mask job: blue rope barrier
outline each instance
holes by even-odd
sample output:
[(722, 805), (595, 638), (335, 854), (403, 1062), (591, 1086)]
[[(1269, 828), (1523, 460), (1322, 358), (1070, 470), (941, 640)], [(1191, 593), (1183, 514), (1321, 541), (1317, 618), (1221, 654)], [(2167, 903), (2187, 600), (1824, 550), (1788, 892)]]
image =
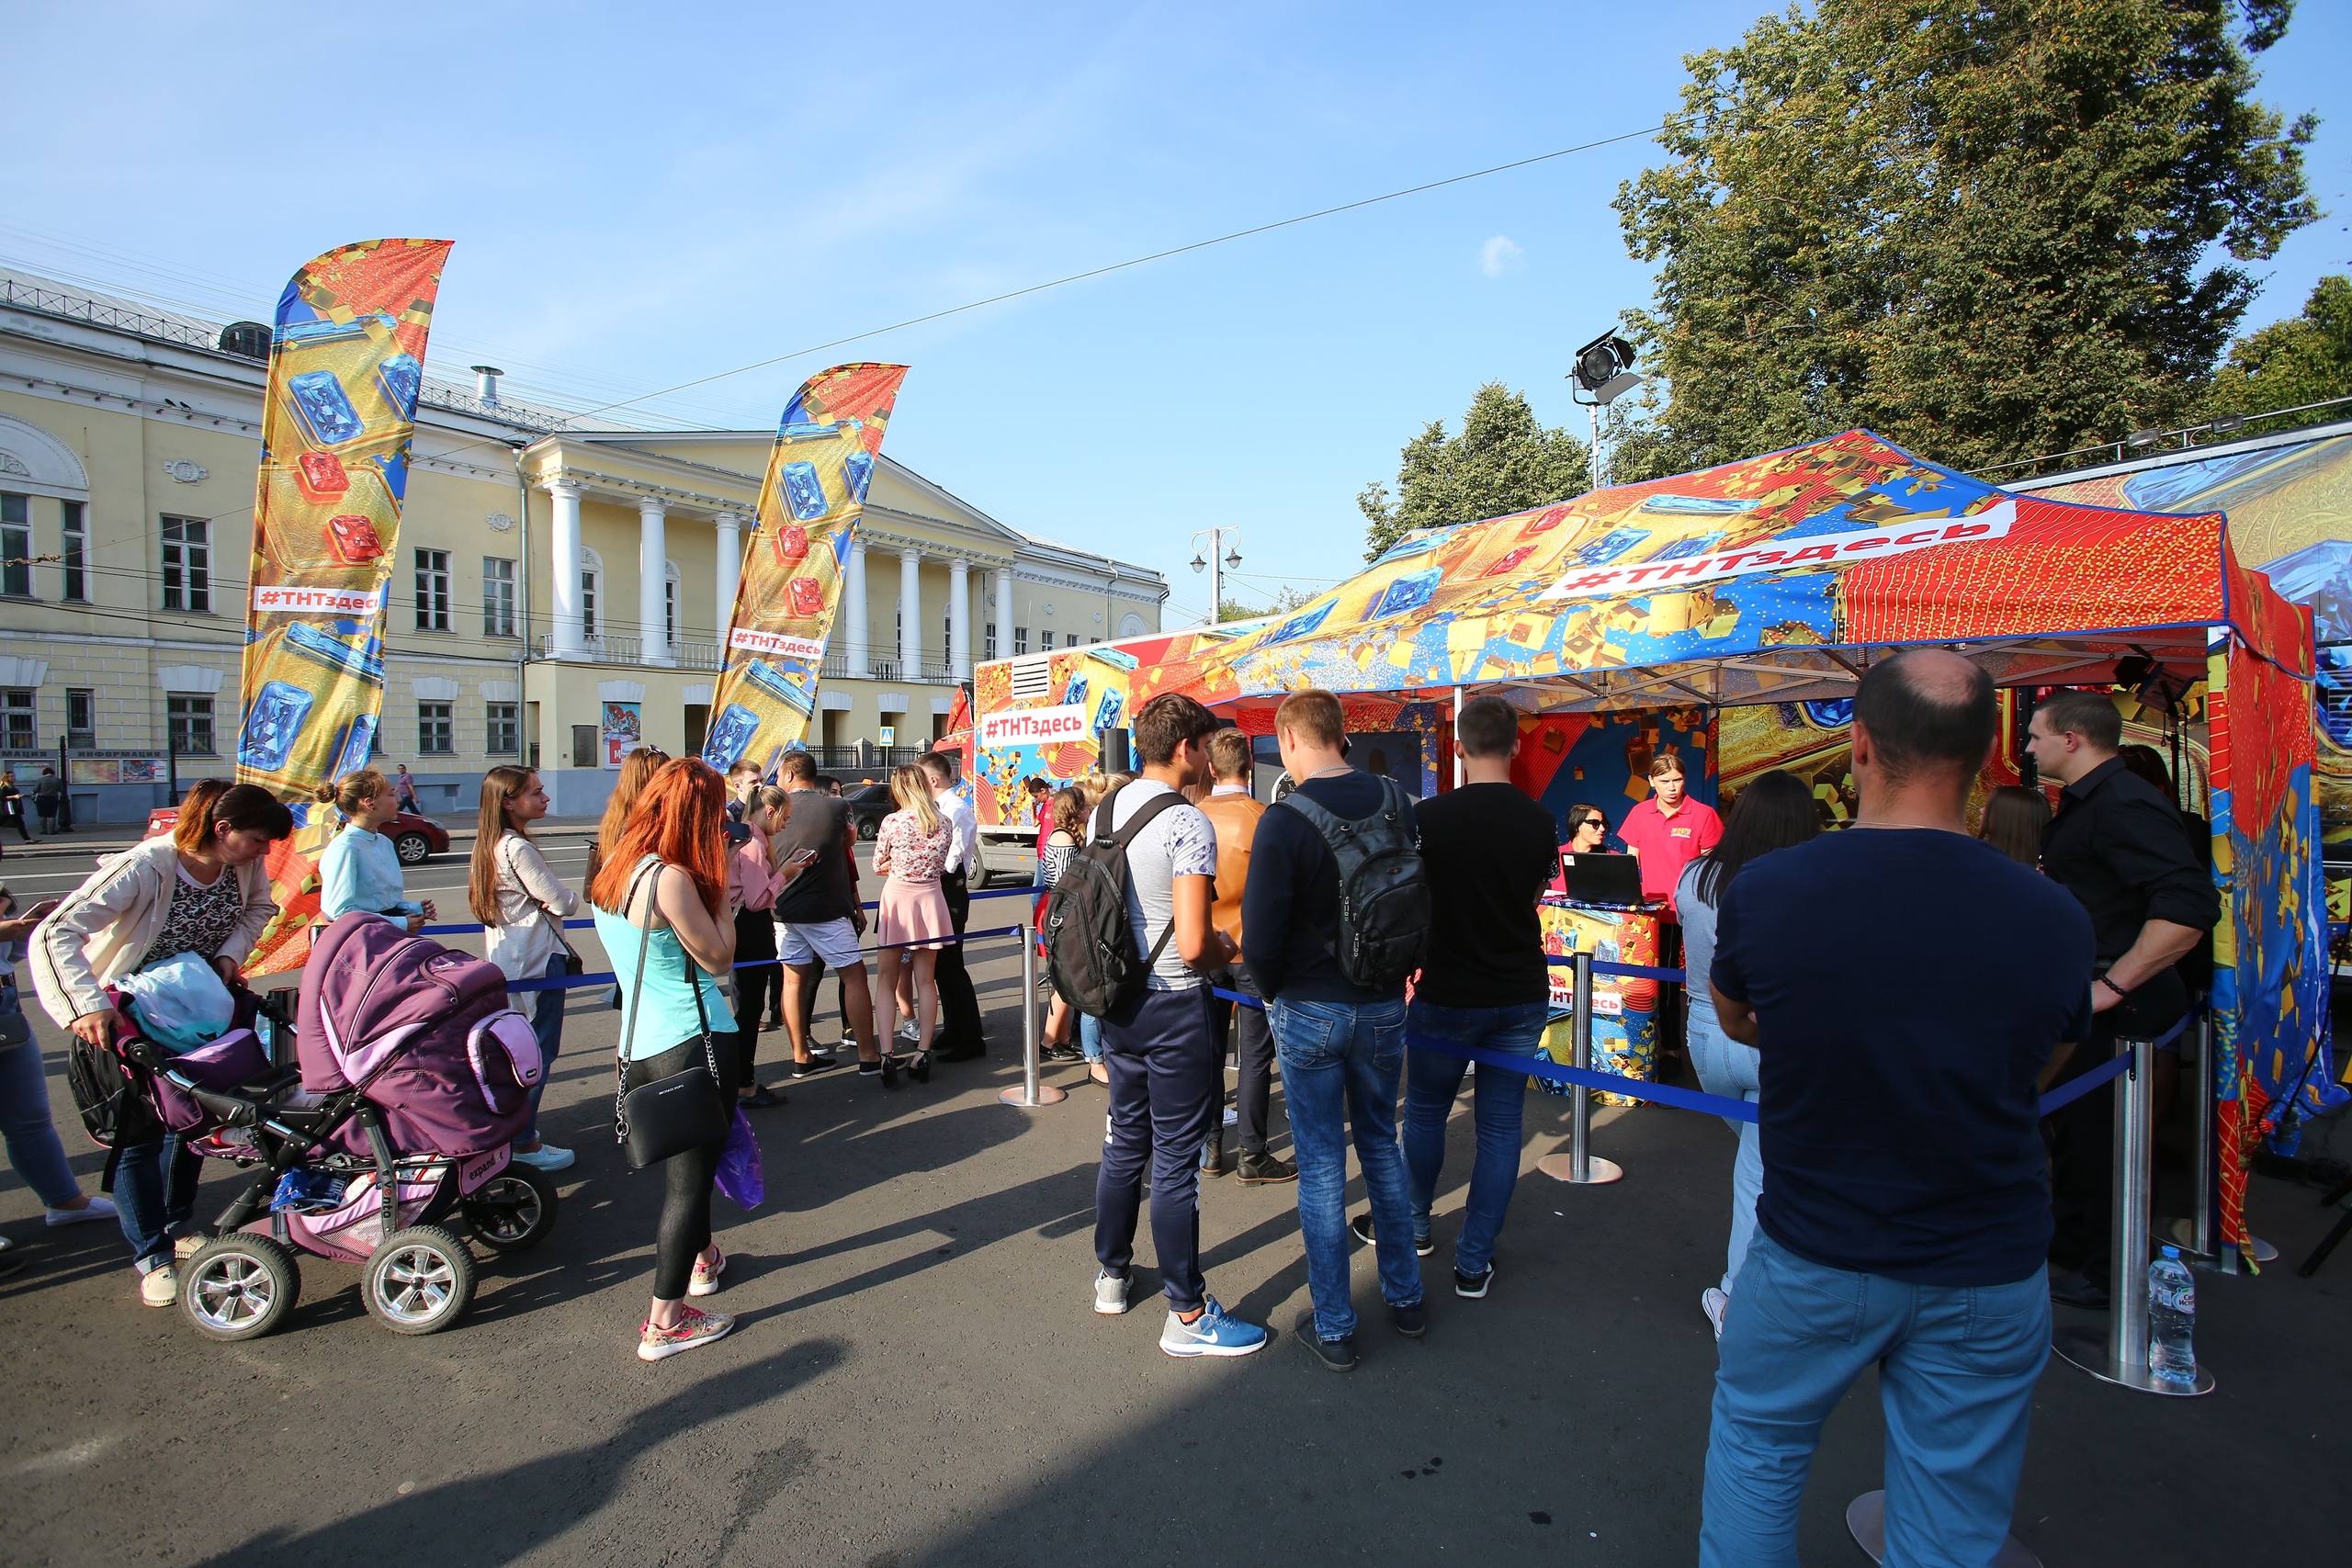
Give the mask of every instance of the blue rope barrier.
[[(505, 988), (510, 992), (526, 992), (556, 989), (582, 988), (615, 984), (619, 977), (610, 971), (593, 974), (511, 981)], [(1026, 927), (1017, 926), (967, 932), (945, 942), (923, 941), (861, 947), (861, 954), (914, 947), (959, 946), (972, 941), (1023, 934)], [(735, 970), (758, 967), (782, 962), (775, 957), (740, 962), (730, 967)]]
[[(420, 929), (420, 935), (462, 935), (485, 933), (487, 927), (480, 923), (426, 925)], [(1039, 890), (1033, 886), (974, 891), (967, 896), (971, 899), (1019, 897), (1034, 897)], [(594, 925), (592, 918), (560, 921), (564, 930), (590, 929)], [(865, 902), (859, 908), (867, 910), (879, 909), (878, 902)]]
[[(1680, 969), (1671, 969), (1623, 964), (1595, 959), (1592, 965), (1594, 973), (1635, 978), (1644, 978), (1680, 984), (1685, 983), (1687, 971)], [(1546, 957), (1547, 964), (1556, 967), (1573, 967), (1573, 955)]]
[[(1407, 1043), (1412, 1048), (1536, 1077), (1743, 1122), (1758, 1122), (1758, 1107), (1752, 1102), (1526, 1057), (1409, 1034)], [(2039, 1102), (2038, 1114), (2047, 1116), (2128, 1071), (2132, 1059), (2127, 1053), (2052, 1090)], [(1245, 993), (1212, 987), (1214, 996), (1264, 1010), (1264, 1002)], [(2190, 1021), (2186, 1016), (2153, 1044), (2159, 1049), (2178, 1038)]]

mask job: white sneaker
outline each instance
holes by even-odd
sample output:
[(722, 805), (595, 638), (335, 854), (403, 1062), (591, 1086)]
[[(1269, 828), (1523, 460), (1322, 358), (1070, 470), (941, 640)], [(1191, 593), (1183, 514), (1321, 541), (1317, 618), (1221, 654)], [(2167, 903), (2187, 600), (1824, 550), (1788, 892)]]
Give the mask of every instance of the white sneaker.
[(1712, 1325), (1715, 1339), (1720, 1340), (1723, 1335), (1724, 1315), (1728, 1305), (1728, 1295), (1718, 1287), (1709, 1287), (1702, 1292), (1702, 1310)]
[(209, 1243), (210, 1238), (201, 1232), (175, 1237), (174, 1244), (175, 1259), (184, 1260), (193, 1257)]
[(141, 1302), (149, 1307), (164, 1308), (175, 1304), (178, 1292), (178, 1282), (175, 1268), (169, 1264), (164, 1264), (146, 1272), (141, 1278), (140, 1290)]
[(716, 1293), (720, 1287), (719, 1280), (725, 1270), (727, 1259), (722, 1250), (715, 1262), (707, 1264), (698, 1256), (691, 1270), (687, 1292), (689, 1297), (707, 1297)]
[(732, 1329), (735, 1320), (730, 1314), (704, 1312), (690, 1305), (682, 1307), (678, 1322), (668, 1329), (656, 1326), (649, 1320), (640, 1326), (640, 1339), (637, 1353), (640, 1359), (650, 1362), (668, 1358), (721, 1338)]
[(116, 1218), (117, 1210), (107, 1197), (95, 1194), (89, 1198), (85, 1205), (79, 1209), (64, 1209), (50, 1208), (45, 1211), (46, 1224), (54, 1227)]
[(514, 1162), (526, 1165), (545, 1172), (554, 1172), (565, 1169), (574, 1164), (576, 1156), (571, 1150), (542, 1143), (537, 1149), (530, 1151), (511, 1151), (511, 1157)]
[(922, 1041), (922, 1037), (919, 1024), (912, 1018), (900, 1021), (896, 1032), (898, 1037), (920, 1045)]
[(1094, 1298), (1093, 1310), (1098, 1314), (1108, 1315), (1123, 1314), (1130, 1309), (1130, 1278), (1115, 1278), (1103, 1271), (1098, 1273), (1094, 1285)]

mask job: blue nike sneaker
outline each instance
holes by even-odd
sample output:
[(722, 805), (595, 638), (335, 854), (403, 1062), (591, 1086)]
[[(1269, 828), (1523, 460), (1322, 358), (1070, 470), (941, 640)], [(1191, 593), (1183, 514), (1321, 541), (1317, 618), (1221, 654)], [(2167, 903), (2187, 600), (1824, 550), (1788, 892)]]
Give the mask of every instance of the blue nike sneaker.
[(1245, 1323), (1227, 1315), (1216, 1301), (1209, 1297), (1200, 1316), (1188, 1324), (1172, 1311), (1169, 1314), (1159, 1342), (1162, 1352), (1173, 1357), (1238, 1357), (1253, 1353), (1263, 1348), (1270, 1337), (1265, 1327)]

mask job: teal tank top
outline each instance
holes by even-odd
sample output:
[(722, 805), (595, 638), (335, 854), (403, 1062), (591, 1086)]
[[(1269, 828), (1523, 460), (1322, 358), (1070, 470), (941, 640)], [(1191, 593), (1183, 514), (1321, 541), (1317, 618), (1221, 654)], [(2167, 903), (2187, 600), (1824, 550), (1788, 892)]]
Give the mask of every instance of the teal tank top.
[[(685, 953), (675, 931), (666, 926), (648, 932), (622, 916), (595, 907), (592, 912), (598, 935), (612, 964), (622, 1001), (622, 1034), (631, 1061), (648, 1060), (695, 1038), (702, 1026), (696, 1010), (696, 990), (700, 990), (703, 1013), (714, 1036), (732, 1032), (737, 1025), (716, 977), (707, 974)], [(637, 978), (640, 959), (644, 966), (641, 987)]]

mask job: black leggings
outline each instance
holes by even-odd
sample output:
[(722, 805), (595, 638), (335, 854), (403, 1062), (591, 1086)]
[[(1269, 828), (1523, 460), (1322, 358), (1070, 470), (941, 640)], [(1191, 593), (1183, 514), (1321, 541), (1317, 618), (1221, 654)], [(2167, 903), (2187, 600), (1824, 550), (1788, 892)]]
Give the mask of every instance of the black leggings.
[[(772, 962), (735, 970), (737, 1030), (734, 1039), (738, 1083), (748, 1086), (755, 1082), (754, 1069), (759, 1043), (759, 1024), (763, 1018), (781, 1016), (783, 978), (782, 964)], [(735, 913), (738, 964), (750, 964), (762, 959), (773, 959), (776, 952), (775, 923), (767, 911), (743, 910)]]
[[(682, 1153), (663, 1162), (664, 1199), (657, 1232), (653, 1296), (661, 1302), (684, 1299), (695, 1258), (711, 1243), (710, 1213), (714, 1178), (724, 1140)], [(660, 1055), (630, 1064), (628, 1081), (632, 1089), (689, 1071), (707, 1071), (700, 1041), (690, 1041)], [(716, 1057), (722, 1078), (722, 1097), (730, 1108), (735, 1089), (733, 1066), (721, 1040)]]

